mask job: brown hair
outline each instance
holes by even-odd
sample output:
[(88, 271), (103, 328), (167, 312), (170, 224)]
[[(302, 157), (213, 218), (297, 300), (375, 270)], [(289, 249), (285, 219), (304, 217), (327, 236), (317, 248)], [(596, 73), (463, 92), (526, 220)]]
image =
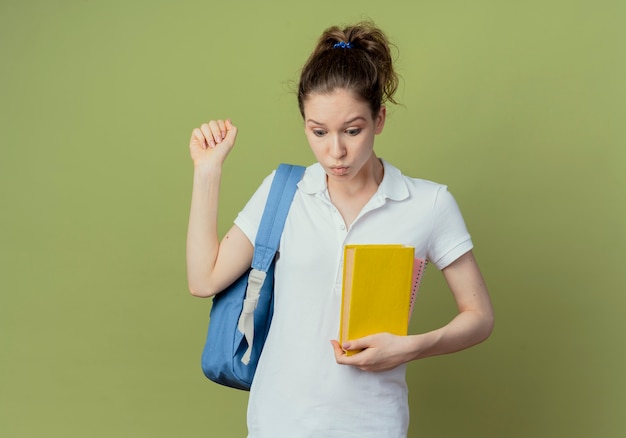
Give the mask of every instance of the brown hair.
[[(325, 30), (302, 70), (298, 90), (298, 101), (300, 112), (304, 117), (304, 102), (311, 93), (328, 94), (339, 88), (350, 90), (370, 105), (373, 116), (377, 115), (383, 103), (387, 101), (396, 103), (393, 96), (398, 86), (398, 77), (393, 68), (390, 44), (385, 34), (371, 22), (363, 22), (341, 29), (335, 26)], [(343, 47), (336, 47), (335, 44), (344, 42)], [(345, 47), (349, 43), (350, 48)]]

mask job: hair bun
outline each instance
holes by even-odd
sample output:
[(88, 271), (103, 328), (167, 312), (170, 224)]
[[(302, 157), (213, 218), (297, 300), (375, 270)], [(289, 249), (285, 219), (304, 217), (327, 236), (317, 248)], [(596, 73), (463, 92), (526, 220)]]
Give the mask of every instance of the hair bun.
[(334, 26), (324, 31), (301, 72), (298, 94), (298, 100), (301, 113), (304, 115), (304, 102), (311, 93), (329, 93), (339, 88), (349, 89), (369, 103), (373, 114), (377, 113), (383, 103), (387, 101), (395, 103), (394, 96), (398, 86), (398, 77), (393, 68), (391, 45), (383, 31), (370, 22), (362, 22), (342, 28)]

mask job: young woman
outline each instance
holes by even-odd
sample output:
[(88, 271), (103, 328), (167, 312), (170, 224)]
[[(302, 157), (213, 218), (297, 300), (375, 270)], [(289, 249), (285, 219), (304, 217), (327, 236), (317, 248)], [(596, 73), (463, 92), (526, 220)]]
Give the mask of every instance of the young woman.
[[(387, 39), (383, 32), (368, 22), (342, 29), (334, 27), (325, 31), (301, 72), (298, 96), (306, 137), (318, 162), (308, 167), (295, 195), (283, 233), (275, 274), (275, 314), (251, 390), (248, 409), (248, 437), (406, 437), (409, 420), (405, 366), (408, 361), (463, 350), (488, 338), (493, 326), (493, 312), (488, 292), (471, 250), (473, 245), (456, 202), (445, 186), (406, 176), (374, 153), (374, 139), (385, 128), (386, 102), (394, 102), (397, 80)], [(427, 333), (405, 336), (382, 333), (337, 344), (340, 305), (343, 245), (356, 243), (397, 243), (415, 247), (415, 256), (427, 259), (442, 271), (460, 312), (445, 326)], [(217, 231), (218, 196), (223, 162), (235, 144), (238, 129), (228, 120), (213, 120), (192, 131), (190, 150), (194, 165), (194, 179), (187, 245), (188, 280), (191, 294), (209, 298), (224, 289), (250, 266), (256, 233), (273, 176), (268, 176), (235, 220), (235, 224), (220, 242)], [(345, 350), (363, 350), (349, 357)]]

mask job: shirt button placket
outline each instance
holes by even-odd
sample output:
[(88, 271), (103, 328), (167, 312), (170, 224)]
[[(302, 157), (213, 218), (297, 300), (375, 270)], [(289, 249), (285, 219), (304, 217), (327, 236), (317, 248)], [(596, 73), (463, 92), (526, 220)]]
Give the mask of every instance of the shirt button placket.
[(343, 219), (341, 215), (338, 210), (334, 207), (333, 208), (333, 214), (334, 220), (343, 238), (347, 234), (346, 229), (347, 228)]
[(343, 218), (337, 209), (333, 205), (332, 210), (333, 219), (336, 225), (338, 233), (337, 236), (338, 238), (337, 242), (338, 246), (337, 248), (339, 260), (337, 267), (336, 279), (335, 288), (335, 294), (341, 297), (342, 291), (343, 263), (343, 247), (346, 241), (348, 233), (347, 228), (343, 219)]

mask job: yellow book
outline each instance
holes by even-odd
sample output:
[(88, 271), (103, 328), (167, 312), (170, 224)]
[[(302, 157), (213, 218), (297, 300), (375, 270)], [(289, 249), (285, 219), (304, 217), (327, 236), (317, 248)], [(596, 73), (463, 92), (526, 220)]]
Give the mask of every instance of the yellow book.
[[(344, 252), (342, 298), (339, 343), (378, 333), (384, 332), (400, 335), (407, 335), (412, 292), (414, 248), (401, 245), (345, 245)], [(348, 356), (358, 351), (347, 351)]]

